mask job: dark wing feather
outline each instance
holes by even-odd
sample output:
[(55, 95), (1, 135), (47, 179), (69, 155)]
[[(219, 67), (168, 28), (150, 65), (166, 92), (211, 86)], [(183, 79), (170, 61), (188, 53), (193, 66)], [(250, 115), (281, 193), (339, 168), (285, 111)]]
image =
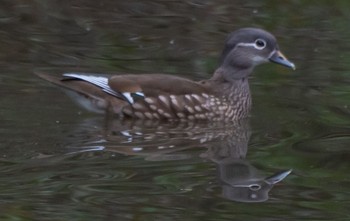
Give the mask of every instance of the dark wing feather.
[(112, 76), (109, 81), (109, 86), (114, 90), (120, 91), (122, 87), (122, 91), (128, 90), (131, 92), (142, 91), (146, 97), (156, 97), (161, 94), (182, 95), (189, 94), (193, 94), (210, 93), (210, 89), (206, 85), (183, 78), (175, 76), (160, 74), (143, 74), (139, 75), (130, 75)]

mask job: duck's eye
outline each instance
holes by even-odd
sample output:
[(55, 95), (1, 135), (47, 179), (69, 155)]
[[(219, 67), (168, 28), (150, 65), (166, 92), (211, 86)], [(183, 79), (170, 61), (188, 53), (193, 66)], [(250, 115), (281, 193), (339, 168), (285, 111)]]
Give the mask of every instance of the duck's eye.
[(256, 49), (262, 50), (263, 49), (266, 47), (266, 41), (262, 39), (258, 39), (255, 41), (255, 45)]

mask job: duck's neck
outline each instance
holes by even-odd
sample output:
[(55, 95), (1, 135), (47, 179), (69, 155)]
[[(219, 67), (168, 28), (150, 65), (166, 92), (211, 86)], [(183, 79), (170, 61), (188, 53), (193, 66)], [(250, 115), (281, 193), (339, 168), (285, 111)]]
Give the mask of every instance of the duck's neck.
[(215, 84), (217, 89), (216, 92), (227, 99), (229, 102), (234, 103), (249, 100), (249, 104), (250, 102), (250, 90), (249, 85), (248, 76), (246, 76), (242, 78), (233, 78), (229, 76), (225, 75), (228, 73), (224, 72), (221, 72), (221, 70), (217, 70), (213, 76), (210, 80)]
[[(242, 70), (242, 73), (238, 72), (231, 73), (227, 72), (227, 69), (223, 69), (219, 68), (215, 72), (213, 76), (210, 80), (215, 84), (217, 89), (216, 92), (222, 99), (227, 101), (230, 107), (234, 109), (234, 117), (241, 118), (246, 117), (249, 113), (251, 106), (251, 97), (248, 79), (249, 74), (248, 70)], [(238, 78), (241, 74), (244, 77)]]
[(233, 83), (242, 81), (243, 80), (247, 80), (249, 76), (253, 69), (253, 67), (249, 68), (243, 69), (232, 67), (219, 67), (215, 72), (211, 79), (212, 80), (219, 83), (220, 82), (225, 83), (223, 82), (229, 83), (229, 82)]

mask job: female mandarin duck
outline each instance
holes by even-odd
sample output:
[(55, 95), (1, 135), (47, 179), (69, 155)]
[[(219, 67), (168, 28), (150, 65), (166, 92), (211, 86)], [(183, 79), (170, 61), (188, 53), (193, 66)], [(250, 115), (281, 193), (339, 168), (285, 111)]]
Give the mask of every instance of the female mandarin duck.
[(243, 28), (232, 33), (228, 36), (225, 47), (222, 53), (219, 66), (210, 79), (197, 82), (183, 78), (169, 75), (155, 74), (101, 76), (83, 73), (65, 73), (61, 78), (42, 73), (35, 73), (40, 77), (60, 86), (82, 106), (90, 111), (98, 113), (113, 113), (120, 117), (146, 119), (191, 120), (232, 121), (247, 117), (251, 106), (251, 99), (248, 78), (255, 66), (270, 61), (294, 69), (295, 67), (279, 50), (275, 37), (271, 34), (261, 29), (253, 28)]

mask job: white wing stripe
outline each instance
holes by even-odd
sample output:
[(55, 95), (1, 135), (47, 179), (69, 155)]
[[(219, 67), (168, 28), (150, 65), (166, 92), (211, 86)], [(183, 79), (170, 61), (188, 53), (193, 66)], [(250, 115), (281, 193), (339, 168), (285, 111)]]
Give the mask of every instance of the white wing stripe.
[(125, 92), (123, 93), (124, 97), (128, 100), (128, 102), (132, 104), (133, 102), (134, 104), (134, 100), (129, 92)]
[(108, 84), (108, 79), (107, 77), (88, 75), (77, 74), (71, 73), (67, 73), (62, 76), (69, 77), (80, 79), (86, 81), (99, 87), (105, 92), (112, 95), (117, 97), (126, 99), (130, 104), (134, 103), (134, 99), (132, 96), (132, 94), (136, 94), (136, 95), (144, 97), (144, 93), (142, 92), (137, 92), (133, 93), (127, 92), (123, 92), (123, 93), (112, 90)]
[(102, 90), (114, 96), (120, 97), (120, 93), (117, 92), (110, 88), (108, 84), (108, 78), (104, 77), (88, 75), (84, 75), (69, 73), (65, 74), (63, 76), (76, 78), (79, 79), (86, 81), (102, 88)]

